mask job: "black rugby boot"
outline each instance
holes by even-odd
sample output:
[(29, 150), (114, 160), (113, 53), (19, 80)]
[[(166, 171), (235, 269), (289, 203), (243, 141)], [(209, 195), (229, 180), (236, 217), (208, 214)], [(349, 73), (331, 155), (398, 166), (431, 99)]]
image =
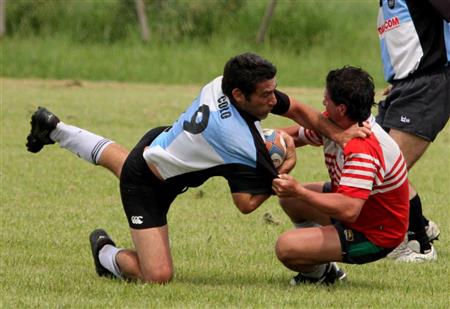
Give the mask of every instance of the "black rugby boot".
[(302, 284), (321, 284), (330, 285), (335, 284), (336, 280), (341, 282), (346, 280), (346, 276), (345, 272), (337, 267), (336, 263), (328, 263), (324, 274), (319, 278), (313, 278), (305, 276), (301, 273), (291, 279), (290, 284), (294, 286)]
[(58, 117), (43, 107), (39, 107), (33, 114), (31, 118), (31, 129), (30, 133), (27, 137), (27, 141), (26, 146), (28, 151), (35, 153), (39, 152), (46, 144), (55, 144), (50, 138), (50, 132), (55, 129), (57, 125), (60, 121)]
[(113, 246), (116, 246), (114, 242), (106, 232), (105, 230), (101, 229), (96, 229), (91, 233), (89, 238), (93, 257), (96, 271), (99, 276), (110, 277), (115, 277), (112, 273), (101, 265), (99, 258), (99, 252), (105, 245), (109, 244)]

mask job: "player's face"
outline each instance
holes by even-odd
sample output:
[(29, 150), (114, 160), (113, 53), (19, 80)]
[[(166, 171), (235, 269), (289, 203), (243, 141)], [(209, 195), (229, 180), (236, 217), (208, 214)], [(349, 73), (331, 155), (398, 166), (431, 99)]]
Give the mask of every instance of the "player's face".
[(332, 100), (330, 97), (327, 89), (325, 89), (324, 92), (323, 104), (325, 107), (328, 114), (329, 119), (336, 123), (338, 123), (340, 118), (341, 111), (340, 109), (340, 105), (336, 105)]
[(260, 120), (265, 119), (271, 111), (274, 106), (276, 105), (277, 101), (274, 93), (276, 88), (276, 79), (275, 78), (258, 83), (254, 92), (250, 95), (249, 99), (244, 99), (244, 102), (239, 106), (244, 110)]

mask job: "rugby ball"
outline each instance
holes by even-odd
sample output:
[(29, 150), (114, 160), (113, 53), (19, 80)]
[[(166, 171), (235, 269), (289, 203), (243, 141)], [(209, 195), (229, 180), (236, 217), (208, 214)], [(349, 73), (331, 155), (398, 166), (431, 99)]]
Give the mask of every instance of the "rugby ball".
[(263, 133), (266, 147), (274, 165), (276, 169), (277, 168), (282, 165), (285, 159), (286, 153), (286, 143), (281, 134), (278, 130), (272, 129), (263, 129)]

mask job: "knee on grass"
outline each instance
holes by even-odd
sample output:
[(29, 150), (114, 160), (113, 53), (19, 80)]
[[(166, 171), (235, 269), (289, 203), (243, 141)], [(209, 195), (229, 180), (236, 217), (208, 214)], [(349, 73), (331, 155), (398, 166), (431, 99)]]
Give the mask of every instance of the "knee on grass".
[(141, 280), (146, 283), (150, 283), (165, 284), (169, 283), (172, 280), (173, 276), (173, 270), (169, 267), (161, 267), (163, 268), (149, 272), (142, 272), (142, 276)]
[(298, 238), (293, 239), (295, 238), (288, 232), (281, 235), (278, 239), (276, 243), (275, 250), (277, 257), (281, 263), (288, 267), (295, 259), (295, 264), (300, 264), (302, 259), (301, 252), (301, 248), (299, 247)]

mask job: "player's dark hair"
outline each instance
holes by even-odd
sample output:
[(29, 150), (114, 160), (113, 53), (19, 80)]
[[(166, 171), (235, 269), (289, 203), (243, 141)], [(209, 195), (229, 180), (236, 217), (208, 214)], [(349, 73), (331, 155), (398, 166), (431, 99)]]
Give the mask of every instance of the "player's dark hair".
[(366, 72), (360, 68), (349, 66), (345, 66), (342, 68), (330, 71), (327, 76), (326, 81), (326, 87), (331, 100), (336, 104), (343, 104), (347, 107), (347, 111), (346, 115), (352, 120), (356, 122), (361, 122), (366, 120), (369, 116), (371, 112), (371, 108), (375, 105), (375, 89), (372, 77)]
[(252, 53), (243, 53), (232, 58), (225, 64), (222, 82), (222, 89), (223, 93), (232, 99), (232, 90), (236, 88), (240, 89), (246, 98), (249, 99), (250, 95), (255, 91), (257, 84), (263, 81), (271, 79), (275, 77), (277, 71), (275, 66), (264, 58)]

